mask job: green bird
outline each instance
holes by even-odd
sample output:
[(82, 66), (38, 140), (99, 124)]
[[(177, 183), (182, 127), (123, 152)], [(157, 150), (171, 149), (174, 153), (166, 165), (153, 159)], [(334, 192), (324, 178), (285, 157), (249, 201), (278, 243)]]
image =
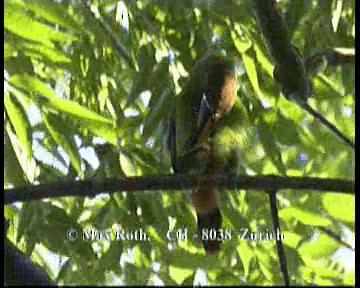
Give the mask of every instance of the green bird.
[[(222, 224), (222, 217), (219, 206), (218, 188), (214, 181), (214, 175), (218, 174), (222, 167), (222, 158), (218, 150), (210, 140), (220, 128), (222, 120), (232, 109), (237, 98), (236, 79), (234, 63), (222, 57), (212, 54), (204, 57), (196, 63), (190, 74), (189, 81), (186, 87), (177, 99), (174, 111), (171, 116), (167, 143), (171, 156), (174, 173), (193, 174), (202, 174), (198, 187), (192, 191), (192, 202), (197, 214), (197, 224), (198, 232), (201, 238), (203, 229), (213, 229), (218, 230)], [(214, 253), (220, 250), (221, 241), (211, 240), (203, 240), (203, 245), (206, 253)], [(203, 183), (211, 182), (215, 183), (209, 190)]]

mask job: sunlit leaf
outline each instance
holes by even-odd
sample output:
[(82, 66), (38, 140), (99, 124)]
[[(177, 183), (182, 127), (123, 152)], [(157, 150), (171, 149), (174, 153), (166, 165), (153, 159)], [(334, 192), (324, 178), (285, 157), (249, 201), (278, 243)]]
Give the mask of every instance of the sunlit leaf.
[(38, 79), (34, 77), (19, 75), (10, 78), (8, 82), (17, 87), (29, 92), (33, 92), (37, 94), (39, 101), (44, 105), (65, 113), (77, 118), (89, 121), (92, 121), (104, 124), (111, 124), (112, 121), (90, 110), (83, 107), (77, 103), (73, 101), (71, 101), (58, 97), (53, 90), (44, 83)]
[(59, 3), (53, 2), (49, 2), (45, 7), (42, 1), (37, 0), (33, 0), (30, 2), (24, 2), (24, 8), (29, 9), (35, 13), (38, 16), (48, 21), (61, 26), (72, 29), (79, 29), (79, 27), (71, 16), (66, 10), (64, 6)]
[(355, 219), (355, 200), (353, 195), (340, 195), (328, 193), (323, 196), (322, 200), (323, 206), (328, 213), (333, 217), (347, 223), (354, 223)]
[(6, 131), (5, 133), (4, 140), (4, 184), (5, 186), (10, 185), (17, 186), (21, 186), (25, 185), (25, 178), (18, 159), (14, 151), (8, 135)]
[(317, 259), (326, 257), (330, 257), (339, 247), (339, 244), (333, 239), (326, 235), (322, 234), (320, 234), (319, 239), (315, 241), (303, 243), (299, 248), (298, 250), (302, 258), (303, 257), (309, 257), (313, 259)]
[(10, 94), (9, 95), (5, 95), (4, 100), (5, 107), (8, 114), (11, 122), (15, 129), (15, 131), (20, 142), (26, 150), (29, 157), (31, 158), (33, 153), (32, 148), (32, 135), (31, 126), (28, 117), (24, 108), (18, 100)]
[(72, 35), (58, 31), (46, 25), (36, 21), (35, 19), (28, 16), (24, 10), (20, 10), (18, 5), (13, 2), (6, 2), (4, 24), (5, 28), (15, 34), (25, 39), (41, 43), (47, 46), (52, 46), (54, 41), (58, 41), (62, 42), (67, 41), (74, 39)]
[(295, 218), (298, 221), (306, 225), (318, 226), (322, 226), (325, 227), (331, 225), (331, 220), (327, 219), (327, 218), (309, 211), (295, 207), (289, 207), (281, 210), (280, 209), (279, 215), (283, 220), (287, 221), (291, 219), (291, 218)]

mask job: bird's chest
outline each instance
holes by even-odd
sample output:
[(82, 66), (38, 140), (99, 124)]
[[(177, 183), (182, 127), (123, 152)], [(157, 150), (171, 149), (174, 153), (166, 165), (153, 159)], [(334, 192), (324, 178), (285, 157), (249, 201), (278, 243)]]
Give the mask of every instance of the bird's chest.
[(236, 98), (236, 78), (228, 75), (221, 79), (221, 83), (216, 83), (216, 85), (212, 85), (212, 83), (209, 83), (210, 97), (214, 115), (218, 115), (220, 118), (224, 114), (230, 112), (235, 102)]

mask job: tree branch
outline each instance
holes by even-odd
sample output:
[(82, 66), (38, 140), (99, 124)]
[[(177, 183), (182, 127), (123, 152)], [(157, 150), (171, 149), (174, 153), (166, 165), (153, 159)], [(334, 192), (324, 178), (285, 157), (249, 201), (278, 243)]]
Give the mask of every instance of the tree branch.
[[(285, 251), (283, 243), (281, 239), (276, 239), (276, 244), (278, 255), (280, 265), (280, 269), (282, 273), (285, 287), (290, 285), (290, 280), (287, 263)], [(279, 231), (279, 234), (281, 234), (281, 229), (280, 224), (279, 215), (276, 198), (276, 190), (272, 190), (274, 191), (268, 191), (269, 197), (271, 216), (273, 224), (273, 230), (275, 231)]]
[(303, 57), (295, 46), (292, 45), (286, 23), (281, 13), (275, 0), (253, 0), (254, 10), (259, 27), (266, 41), (273, 59), (275, 66), (273, 74), (275, 80), (280, 83), (282, 93), (287, 99), (296, 103), (303, 109), (318, 120), (333, 133), (348, 145), (355, 149), (355, 144), (334, 125), (308, 105), (307, 100), (312, 95), (312, 85), (309, 78), (309, 73), (314, 75), (319, 65), (318, 61), (323, 62), (323, 66), (327, 64), (334, 66), (343, 62), (351, 62), (351, 55), (346, 55), (342, 54), (336, 50), (327, 50), (322, 52), (322, 54), (316, 54), (305, 63)]
[[(148, 191), (167, 190), (180, 190), (189, 189), (197, 187), (199, 176), (180, 175), (158, 175), (152, 176), (130, 177), (124, 179), (114, 178), (107, 178), (101, 181), (92, 180), (68, 181), (63, 181), (59, 182), (26, 187), (21, 187), (10, 189), (5, 189), (5, 205), (10, 203), (59, 197), (88, 196), (93, 197), (101, 193), (130, 192), (146, 190)], [(285, 177), (268, 175), (258, 176), (252, 176), (242, 175), (237, 177), (217, 175), (215, 181), (219, 188), (225, 188), (230, 190), (239, 189), (266, 190), (279, 190), (283, 189), (306, 190), (333, 192), (349, 194), (354, 194), (354, 185), (353, 181), (337, 179), (326, 179), (311, 177)]]

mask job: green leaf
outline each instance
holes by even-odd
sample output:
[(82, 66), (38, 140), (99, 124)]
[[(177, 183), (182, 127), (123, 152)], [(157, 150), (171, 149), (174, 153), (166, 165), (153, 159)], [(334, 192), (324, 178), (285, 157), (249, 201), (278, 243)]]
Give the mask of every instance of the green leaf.
[[(10, 125), (5, 125), (6, 133), (8, 137), (9, 141), (9, 145), (11, 145), (17, 160), (20, 166), (25, 179), (32, 183), (38, 175), (38, 170), (34, 158), (29, 158), (23, 147), (20, 143), (18, 139), (12, 130), (11, 131)], [(19, 177), (15, 179), (21, 181)], [(7, 164), (11, 165), (13, 164), (9, 163)]]
[(121, 167), (124, 172), (126, 176), (134, 176), (138, 175), (138, 172), (134, 163), (133, 159), (129, 155), (120, 152), (119, 160), (120, 162)]
[(206, 269), (210, 269), (217, 266), (217, 255), (209, 255), (205, 256), (206, 257), (206, 261), (204, 261), (204, 256), (204, 255), (191, 253), (187, 251), (178, 249), (170, 253), (169, 258), (170, 263), (172, 263), (172, 266), (185, 269), (194, 270), (198, 268)]
[[(238, 35), (242, 35), (243, 32), (240, 26), (241, 25), (235, 24), (235, 29), (231, 31), (231, 36), (235, 46), (239, 53), (242, 54), (246, 53), (246, 51), (250, 48), (252, 44), (251, 40), (250, 40), (245, 37), (241, 37)], [(234, 31), (234, 30), (238, 32), (236, 34)]]
[(343, 92), (341, 88), (328, 77), (320, 73), (319, 77), (315, 78), (313, 83), (314, 85), (315, 95), (316, 99), (338, 99), (342, 97), (343, 96)]
[(195, 277), (196, 276), (196, 272), (194, 272), (182, 281), (181, 286), (193, 286)]
[(297, 145), (301, 142), (299, 138), (298, 127), (298, 126), (293, 120), (286, 118), (279, 113), (279, 115), (278, 113), (279, 119), (274, 123), (273, 130), (276, 134), (276, 138), (280, 143), (291, 146), (293, 145)]
[(72, 15), (67, 12), (65, 8), (61, 3), (52, 2), (48, 2), (45, 6), (42, 0), (33, 0), (30, 2), (23, 2), (25, 8), (34, 11), (35, 15), (44, 19), (49, 22), (62, 26), (69, 29), (79, 30), (82, 27), (79, 27), (72, 17)]
[(169, 268), (169, 274), (171, 278), (175, 280), (175, 281), (178, 285), (181, 283), (182, 283), (188, 279), (186, 278), (192, 277), (193, 275), (193, 269), (189, 269), (179, 268), (175, 266), (170, 265)]
[(62, 51), (58, 49), (50, 47), (46, 47), (42, 45), (34, 43), (28, 43), (24, 45), (24, 50), (26, 51), (27, 55), (31, 56), (35, 59), (39, 59), (41, 61), (45, 62), (58, 63), (65, 64), (69, 64), (71, 63), (71, 59)]
[(355, 91), (355, 84), (354, 86), (355, 80), (355, 66), (351, 65), (345, 65), (341, 67), (342, 71), (342, 83), (344, 87), (345, 91), (345, 95), (351, 94), (349, 95), (354, 95)]
[(19, 101), (15, 97), (10, 94), (4, 96), (4, 102), (6, 110), (11, 122), (14, 127), (15, 131), (20, 142), (24, 147), (27, 153), (28, 157), (32, 157), (33, 153), (32, 148), (32, 134), (31, 125), (25, 110)]
[(261, 119), (260, 118), (257, 124), (257, 127), (259, 131), (260, 140), (268, 157), (272, 160), (272, 162), (276, 167), (281, 174), (285, 175), (286, 173), (286, 169), (284, 164), (282, 161), (280, 150), (278, 146), (274, 140), (274, 137), (268, 124)]
[(324, 227), (332, 225), (331, 221), (325, 217), (319, 215), (312, 212), (306, 211), (305, 209), (301, 209), (296, 207), (289, 207), (282, 209), (279, 214), (279, 215), (283, 220), (287, 221), (293, 218), (306, 225), (316, 226), (320, 226)]
[(147, 90), (149, 87), (149, 74), (153, 67), (155, 63), (155, 50), (152, 44), (146, 44), (148, 45), (141, 46), (138, 51), (137, 56), (137, 62), (139, 63), (140, 69), (136, 74), (134, 78), (129, 96), (127, 100), (127, 107), (134, 103), (137, 98), (141, 92)]
[(246, 72), (251, 84), (253, 88), (255, 93), (259, 95), (260, 93), (261, 95), (261, 89), (260, 91), (255, 63), (252, 57), (245, 53), (243, 53), (242, 56), (243, 61)]
[(172, 110), (170, 107), (172, 106), (171, 104), (174, 98), (170, 97), (170, 93), (169, 89), (165, 89), (161, 94), (157, 103), (149, 103), (152, 104), (149, 109), (151, 109), (144, 126), (144, 130), (143, 134), (145, 139), (147, 139), (154, 134), (155, 129), (160, 125), (162, 119), (169, 119), (170, 114)]
[(24, 174), (22, 170), (18, 159), (13, 148), (8, 135), (7, 131), (5, 131), (4, 142), (4, 185), (13, 185), (14, 187), (23, 186), (24, 186), (26, 182), (25, 181)]
[[(32, 75), (34, 74), (34, 66), (30, 57), (25, 55), (21, 52), (20, 52), (15, 56), (9, 57), (5, 59), (4, 64), (6, 71), (11, 75), (25, 73)], [(14, 53), (13, 49), (11, 53)]]
[(245, 241), (243, 241), (239, 243), (237, 250), (242, 262), (244, 269), (244, 276), (247, 277), (249, 276), (250, 271), (250, 267), (252, 259), (254, 259), (255, 255), (253, 249), (249, 243)]
[(117, 137), (122, 135), (123, 131), (121, 128), (114, 129), (114, 126), (106, 123), (102, 123), (97, 121), (88, 121), (84, 119), (79, 119), (80, 125), (81, 126), (88, 129), (92, 132), (94, 136), (98, 136), (110, 143), (114, 145), (117, 145)]
[(284, 244), (294, 249), (296, 249), (298, 246), (300, 242), (303, 238), (302, 236), (296, 233), (288, 231), (283, 231), (284, 237)]
[(111, 270), (119, 265), (119, 260), (121, 256), (123, 250), (123, 246), (121, 242), (122, 241), (112, 241), (109, 248), (102, 256), (99, 261), (99, 267), (101, 267), (105, 270), (106, 269)]
[(141, 249), (139, 245), (138, 245), (134, 247), (133, 252), (134, 262), (136, 266), (141, 267), (146, 267), (150, 268), (151, 264), (152, 264), (148, 256), (150, 256), (151, 255), (147, 255), (145, 251), (145, 254), (144, 251), (145, 249), (142, 248), (146, 245), (142, 245)]
[(163, 237), (162, 233), (160, 234), (154, 227), (150, 226), (147, 231), (147, 233), (149, 236), (151, 240), (155, 242), (157, 246), (161, 247), (162, 249), (166, 249), (167, 243)]
[(6, 1), (5, 10), (4, 27), (8, 30), (17, 35), (25, 39), (37, 42), (52, 47), (54, 41), (61, 42), (73, 40), (74, 36), (66, 33), (57, 31), (49, 26), (48, 26), (37, 21), (33, 18), (27, 15), (26, 11), (22, 10), (20, 6), (13, 2)]
[(24, 75), (15, 75), (9, 79), (9, 83), (19, 88), (29, 92), (33, 92), (40, 95), (36, 95), (41, 105), (55, 109), (60, 112), (62, 112), (81, 120), (90, 121), (96, 122), (104, 124), (112, 124), (111, 120), (83, 107), (75, 102), (60, 98), (55, 94), (55, 92), (44, 83), (36, 77)]
[(164, 86), (166, 85), (170, 85), (169, 80), (169, 61), (167, 57), (165, 57), (158, 63), (156, 63), (152, 70), (150, 75), (148, 76), (149, 78), (149, 85), (151, 89), (152, 93), (152, 97), (155, 100), (151, 99), (150, 101), (156, 101), (157, 103), (158, 95), (153, 95), (158, 93), (162, 90), (168, 86)]
[(50, 165), (38, 161), (38, 163), (37, 163), (40, 170), (40, 174), (38, 178), (39, 182), (42, 183), (47, 183), (52, 182), (56, 179), (61, 179), (65, 175), (56, 168)]
[(5, 43), (4, 44), (4, 61), (6, 61), (6, 59), (11, 57), (14, 56), (14, 51), (15, 53), (14, 48), (15, 48), (13, 44), (8, 42), (7, 42)]
[(344, 285), (354, 286), (355, 284), (355, 273), (353, 272), (351, 273), (345, 273), (344, 278)]
[(273, 268), (273, 262), (269, 253), (264, 252), (267, 250), (260, 248), (254, 249), (254, 250), (256, 257), (258, 261), (259, 266), (261, 271), (266, 278), (268, 280), (272, 280), (274, 277), (275, 276), (271, 273)]
[(256, 52), (256, 57), (258, 61), (261, 65), (264, 71), (272, 78), (273, 76), (273, 69), (274, 67), (270, 60), (268, 59), (260, 46), (261, 45), (254, 44), (254, 48)]
[(326, 193), (322, 198), (322, 204), (325, 210), (333, 217), (341, 221), (348, 223), (353, 224), (355, 220), (355, 200), (354, 195), (343, 195), (330, 193)]
[(70, 132), (73, 130), (69, 123), (63, 120), (63, 118), (52, 113), (42, 113), (43, 118), (47, 128), (53, 138), (57, 144), (63, 148), (65, 152), (69, 155), (71, 163), (76, 170), (78, 174), (82, 175), (81, 166), (81, 159), (78, 148), (75, 142), (74, 135), (75, 134)]
[[(19, 220), (17, 229), (17, 233), (16, 242), (19, 242), (21, 238), (25, 235), (30, 235), (32, 230), (36, 230), (36, 224), (39, 219), (43, 216), (42, 211), (42, 209), (38, 209), (41, 207), (41, 204), (34, 202), (27, 202), (29, 203), (25, 203), (21, 210), (20, 209)], [(32, 236), (33, 239), (37, 239), (36, 234), (38, 233), (34, 233)]]
[(292, 37), (292, 36), (305, 12), (306, 3), (305, 1), (291, 0), (287, 2), (286, 17), (286, 21), (290, 37)]
[(328, 236), (324, 234), (320, 234), (319, 238), (317, 241), (311, 242), (306, 242), (301, 245), (298, 249), (299, 253), (302, 258), (309, 258), (313, 259), (328, 258), (335, 252), (339, 249), (339, 244), (334, 240)]
[(148, 279), (151, 272), (145, 267), (141, 267), (141, 270), (139, 270), (139, 267), (135, 266), (136, 265), (130, 263), (126, 263), (124, 269), (123, 268), (123, 273), (125, 276), (125, 284), (131, 286), (135, 285), (144, 286), (147, 284)]
[(159, 277), (163, 280), (166, 285), (171, 286), (169, 285), (173, 286), (177, 286), (180, 284), (178, 283), (172, 278), (170, 276), (168, 272), (161, 272), (161, 270), (158, 274)]

